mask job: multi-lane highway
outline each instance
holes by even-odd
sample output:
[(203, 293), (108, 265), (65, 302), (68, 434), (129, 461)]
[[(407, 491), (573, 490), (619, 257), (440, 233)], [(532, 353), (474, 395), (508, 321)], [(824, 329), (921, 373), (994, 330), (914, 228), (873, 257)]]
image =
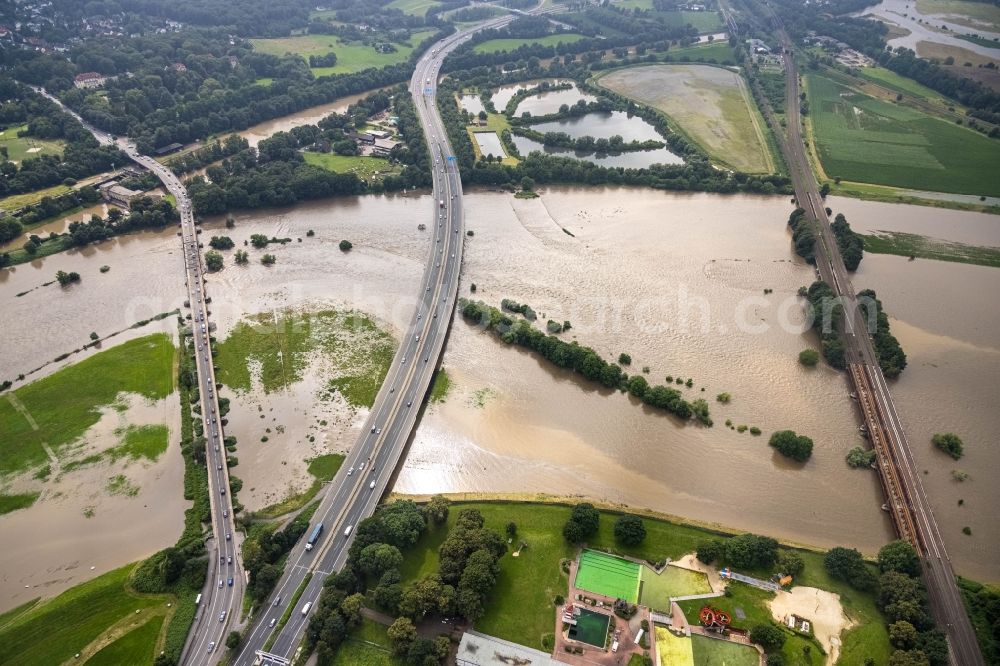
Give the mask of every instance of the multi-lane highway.
[[(302, 542), (292, 550), (283, 576), (245, 637), (234, 663), (240, 666), (253, 663), (282, 664), (293, 658), (308, 624), (309, 612), (319, 597), (325, 577), (343, 567), (357, 522), (372, 514), (398, 466), (439, 359), (456, 302), (465, 231), (462, 210), (461, 179), (434, 99), (441, 59), (468, 37), (474, 29), (452, 35), (433, 46), (417, 64), (409, 86), (427, 139), (433, 163), (433, 208), (428, 225), (430, 252), (420, 286), (417, 306), (361, 435), (333, 481), (313, 519), (310, 529), (322, 522), (324, 531), (311, 551)], [(283, 627), (278, 624), (301, 586), (305, 585)], [(507, 15), (474, 28), (502, 26), (513, 19)], [(200, 656), (194, 653), (186, 663), (201, 663)]]
[(218, 651), (231, 627), (237, 622), (242, 603), (246, 580), (239, 563), (239, 538), (236, 531), (229, 488), (229, 475), (223, 439), (223, 430), (219, 414), (210, 338), (210, 313), (206, 302), (205, 283), (197, 230), (190, 201), (185, 188), (172, 171), (152, 158), (138, 153), (133, 143), (123, 138), (116, 138), (92, 126), (44, 89), (34, 88), (38, 92), (47, 97), (73, 116), (104, 145), (116, 145), (134, 161), (156, 175), (170, 194), (174, 195), (181, 218), (180, 233), (191, 325), (191, 342), (195, 356), (203, 431), (205, 440), (212, 522), (212, 533), (206, 542), (209, 555), (209, 571), (195, 620), (184, 649), (185, 658), (193, 653), (210, 654)]
[(787, 137), (781, 143), (798, 202), (810, 218), (817, 221), (816, 265), (822, 279), (833, 288), (842, 301), (845, 314), (843, 336), (848, 362), (854, 365), (852, 373), (862, 404), (869, 400), (866, 418), (871, 420), (870, 431), (873, 437), (878, 438), (879, 470), (900, 537), (910, 540), (922, 556), (923, 572), (932, 614), (938, 627), (947, 634), (952, 663), (962, 666), (977, 666), (985, 663), (955, 579), (950, 559), (908, 445), (907, 438), (876, 356), (870, 335), (871, 325), (863, 315), (831, 229), (825, 206), (809, 164), (801, 134), (799, 81), (791, 43), (776, 17), (772, 16), (772, 23), (781, 42), (786, 75)]

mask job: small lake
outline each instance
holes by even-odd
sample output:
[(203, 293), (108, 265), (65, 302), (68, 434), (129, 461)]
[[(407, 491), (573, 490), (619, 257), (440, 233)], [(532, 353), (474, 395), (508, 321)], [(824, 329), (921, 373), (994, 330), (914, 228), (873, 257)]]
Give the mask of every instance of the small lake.
[(544, 92), (524, 99), (517, 105), (515, 115), (519, 116), (524, 112), (529, 112), (534, 116), (541, 116), (558, 112), (562, 104), (571, 106), (582, 100), (589, 102), (598, 100), (595, 96), (580, 91), (576, 87), (569, 89)]
[(473, 134), (483, 156), (491, 154), (495, 157), (499, 156), (502, 158), (508, 157), (496, 132), (478, 132)]
[(609, 138), (615, 135), (620, 135), (626, 143), (633, 141), (657, 140), (662, 142), (663, 138), (653, 126), (641, 118), (622, 111), (613, 111), (605, 113), (590, 113), (583, 116), (531, 125), (531, 129), (542, 133), (551, 132), (563, 132), (574, 138), (578, 138), (589, 135), (595, 138)]
[(525, 90), (537, 87), (544, 81), (548, 81), (551, 85), (557, 85), (563, 83), (573, 83), (569, 80), (550, 79), (542, 80), (541, 79), (502, 86), (497, 89), (493, 94), (491, 98), (498, 112), (502, 112), (512, 97), (520, 90)]
[(459, 105), (466, 111), (475, 114), (485, 110), (479, 94), (469, 93), (471, 94), (463, 94), (459, 96)]
[(521, 156), (526, 156), (533, 151), (541, 151), (547, 154), (576, 158), (607, 167), (646, 168), (654, 164), (683, 164), (683, 159), (665, 148), (647, 151), (626, 152), (615, 154), (581, 153), (568, 148), (553, 146), (545, 146), (541, 143), (528, 138), (514, 135), (513, 140)]

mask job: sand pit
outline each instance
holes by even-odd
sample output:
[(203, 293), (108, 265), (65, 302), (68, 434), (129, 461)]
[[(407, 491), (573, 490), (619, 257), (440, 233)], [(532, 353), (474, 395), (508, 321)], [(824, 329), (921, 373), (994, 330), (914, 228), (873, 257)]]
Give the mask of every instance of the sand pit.
[(814, 635), (827, 653), (827, 664), (834, 664), (839, 656), (840, 634), (855, 624), (845, 616), (838, 594), (810, 587), (795, 587), (789, 592), (779, 591), (770, 603), (770, 609), (776, 621), (784, 623), (789, 614), (793, 614), (811, 622)]

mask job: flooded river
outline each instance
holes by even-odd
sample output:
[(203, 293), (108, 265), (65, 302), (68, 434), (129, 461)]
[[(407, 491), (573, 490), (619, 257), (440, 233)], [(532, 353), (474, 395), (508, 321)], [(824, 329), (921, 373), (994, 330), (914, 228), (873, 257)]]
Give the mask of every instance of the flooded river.
[[(443, 360), (455, 384), (446, 402), (426, 410), (394, 490), (415, 493), (481, 491), (586, 495), (822, 546), (847, 544), (872, 553), (892, 536), (874, 473), (847, 469), (843, 455), (860, 441), (845, 377), (827, 368), (804, 369), (795, 356), (817, 340), (804, 329), (796, 289), (813, 281), (812, 269), (793, 257), (785, 223), (790, 208), (786, 198), (665, 193), (645, 190), (560, 188), (533, 200), (517, 200), (507, 194), (476, 191), (466, 197), (469, 228), (461, 294), (475, 281), (478, 297), (496, 305), (504, 296), (528, 303), (545, 318), (573, 322), (565, 337), (593, 347), (607, 359), (630, 352), (634, 374), (649, 366), (649, 382), (661, 383), (666, 375), (694, 380), (685, 397), (708, 399), (716, 425), (707, 429), (649, 410), (624, 395), (607, 393), (456, 321)], [(1000, 533), (990, 514), (1000, 495), (992, 479), (1000, 469), (1000, 454), (990, 443), (1000, 424), (996, 377), (1000, 375), (1000, 311), (993, 295), (1000, 289), (1000, 270), (870, 254), (863, 261), (854, 284), (878, 290), (911, 362), (893, 392), (957, 570), (981, 580), (1000, 580), (996, 550)], [(225, 230), (222, 219), (207, 221), (204, 234), (228, 234), (240, 245), (253, 233), (292, 237), (293, 243), (268, 248), (278, 259), (270, 269), (256, 262), (236, 267), (228, 250), (224, 270), (207, 278), (220, 340), (243, 315), (287, 307), (353, 308), (368, 313), (398, 339), (412, 312), (430, 233), (416, 228), (434, 209), (429, 193), (334, 200), (236, 215), (236, 229)], [(184, 285), (174, 229), (131, 235), (0, 272), (0, 301), (6, 315), (0, 377), (13, 377), (83, 343), (91, 330), (116, 329), (182, 304)], [(352, 446), (365, 412), (314, 403), (318, 388), (309, 376), (283, 394), (234, 396), (228, 432), (237, 436), (242, 502), (257, 509), (307, 485), (304, 458)], [(972, 213), (832, 199), (856, 229), (889, 228), (984, 244), (998, 244), (994, 217)], [(804, 467), (788, 463), (768, 449), (767, 434), (790, 427), (815, 439), (814, 456)], [(956, 463), (930, 448), (930, 433), (952, 429), (966, 441), (966, 458)], [(6, 594), (37, 573), (29, 552), (3, 564)], [(52, 279), (57, 270), (78, 270), (84, 281), (64, 291), (53, 285), (14, 296)], [(172, 492), (165, 484), (144, 486), (140, 506)], [(761, 438), (728, 429), (725, 420), (763, 429)], [(142, 556), (111, 551), (108, 569)], [(950, 480), (955, 467), (971, 473), (964, 484)], [(284, 430), (260, 444), (261, 427)], [(4, 516), (7, 525), (28, 516), (31, 510)], [(345, 255), (336, 246), (346, 237), (355, 247)], [(714, 401), (721, 391), (733, 394), (729, 406)], [(81, 520), (77, 503), (63, 520)], [(970, 298), (969, 284), (989, 299)]]

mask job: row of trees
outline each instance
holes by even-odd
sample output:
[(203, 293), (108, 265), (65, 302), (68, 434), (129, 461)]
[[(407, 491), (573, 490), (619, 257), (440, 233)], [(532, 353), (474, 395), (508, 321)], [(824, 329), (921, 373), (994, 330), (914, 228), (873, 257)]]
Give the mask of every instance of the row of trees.
[(907, 541), (899, 540), (885, 545), (877, 555), (877, 576), (857, 550), (840, 547), (832, 549), (824, 557), (824, 565), (831, 578), (842, 580), (858, 590), (875, 592), (877, 605), (887, 620), (890, 641), (896, 650), (889, 663), (902, 665), (929, 664), (933, 666), (946, 666), (948, 662), (948, 648), (944, 634), (934, 627), (927, 604), (927, 593), (922, 581), (919, 556)]
[(611, 389), (626, 391), (649, 406), (669, 412), (685, 420), (693, 416), (706, 425), (712, 425), (705, 400), (686, 401), (678, 390), (660, 385), (651, 387), (642, 375), (628, 376), (618, 364), (606, 362), (594, 349), (579, 345), (576, 341), (567, 342), (553, 335), (548, 335), (522, 319), (516, 319), (480, 301), (472, 301), (462, 298), (459, 303), (460, 310), (466, 321), (494, 334), (504, 342), (532, 350), (559, 367), (567, 369)]
[(872, 337), (873, 346), (881, 368), (886, 377), (897, 378), (907, 364), (906, 356), (898, 340), (891, 334), (889, 320), (875, 292), (869, 288), (858, 294), (859, 307), (866, 322), (875, 321), (875, 331), (869, 331)]
[(831, 225), (831, 229), (836, 239), (837, 245), (843, 260), (845, 268), (850, 271), (855, 271), (863, 257), (864, 242), (861, 236), (852, 230), (843, 213), (838, 213)]
[(597, 138), (587, 135), (575, 138), (564, 132), (548, 132), (542, 133), (525, 127), (514, 127), (514, 134), (540, 142), (544, 145), (568, 148), (584, 153), (615, 154), (626, 152), (644, 151), (660, 149), (666, 146), (664, 142), (650, 139), (645, 141), (634, 140), (626, 144), (620, 135), (614, 135), (609, 138)]
[(198, 149), (187, 152), (166, 162), (171, 171), (177, 175), (182, 175), (204, 167), (234, 155), (249, 148), (249, 142), (243, 137), (233, 134), (220, 141), (216, 140)]
[[(563, 528), (563, 536), (569, 543), (577, 545), (585, 542), (597, 535), (599, 529), (600, 513), (591, 503), (579, 503), (572, 508), (570, 516)], [(616, 520), (614, 526), (614, 535), (617, 542), (628, 547), (633, 547), (642, 543), (646, 536), (646, 529), (642, 519), (638, 516), (630, 514), (620, 514)]]
[(308, 529), (310, 520), (316, 507), (314, 506), (302, 512), (281, 530), (275, 531), (266, 528), (250, 532), (242, 547), (243, 563), (249, 575), (247, 591), (253, 601), (258, 604), (264, 602), (282, 575), (281, 559), (285, 556)]
[(815, 245), (816, 241), (813, 227), (814, 221), (806, 217), (806, 212), (802, 207), (798, 207), (789, 215), (788, 224), (792, 231), (792, 240), (796, 253), (808, 263), (815, 264)]
[(846, 360), (844, 346), (838, 331), (841, 326), (843, 318), (843, 306), (831, 287), (825, 282), (817, 280), (807, 289), (800, 289), (799, 295), (805, 297), (808, 302), (807, 314), (814, 328), (820, 336), (823, 355), (829, 365), (837, 369), (846, 369)]

